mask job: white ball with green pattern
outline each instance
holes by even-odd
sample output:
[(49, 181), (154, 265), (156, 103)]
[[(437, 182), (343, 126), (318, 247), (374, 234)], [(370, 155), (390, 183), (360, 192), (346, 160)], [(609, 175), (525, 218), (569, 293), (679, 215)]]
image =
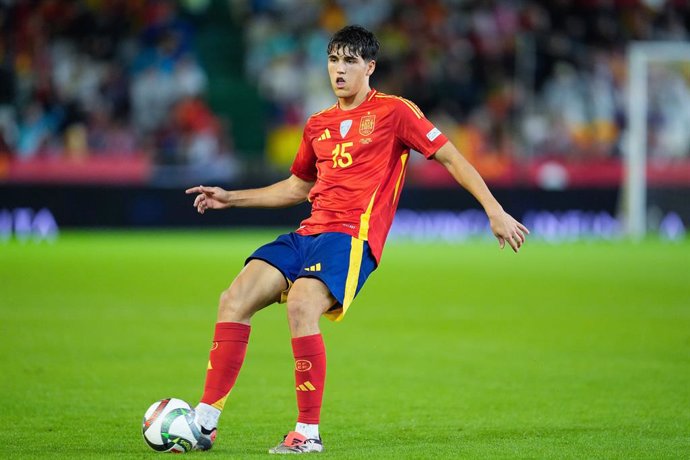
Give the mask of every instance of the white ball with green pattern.
[(195, 415), (194, 410), (187, 402), (176, 398), (166, 398), (152, 404), (145, 413), (142, 425), (142, 432), (147, 445), (157, 452), (164, 452), (183, 453), (194, 449), (201, 434), (194, 420)]

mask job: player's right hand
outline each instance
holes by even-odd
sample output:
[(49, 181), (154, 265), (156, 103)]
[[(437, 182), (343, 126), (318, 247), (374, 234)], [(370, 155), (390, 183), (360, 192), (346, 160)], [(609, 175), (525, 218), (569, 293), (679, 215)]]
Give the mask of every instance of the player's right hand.
[(194, 201), (193, 205), (197, 210), (198, 213), (203, 214), (208, 209), (221, 209), (229, 207), (229, 199), (227, 191), (219, 187), (209, 187), (201, 185), (199, 186), (190, 188), (185, 191), (186, 194), (197, 194)]

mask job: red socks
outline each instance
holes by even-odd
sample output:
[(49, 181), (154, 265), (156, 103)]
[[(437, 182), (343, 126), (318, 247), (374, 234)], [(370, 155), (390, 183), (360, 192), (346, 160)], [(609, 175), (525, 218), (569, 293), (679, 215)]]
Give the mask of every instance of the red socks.
[(245, 324), (230, 322), (217, 322), (215, 328), (213, 343), (210, 353), (203, 396), (200, 401), (222, 410), (229, 394), (235, 383), (245, 357), (250, 331), (250, 326)]
[[(235, 383), (245, 357), (251, 327), (242, 323), (220, 322), (216, 324), (213, 345), (210, 354), (202, 402), (222, 410), (229, 394)], [(298, 423), (313, 424), (319, 423), (326, 372), (326, 358), (324, 342), (321, 333), (292, 339), (293, 354), (295, 359), (295, 374), (297, 401), (299, 410)]]
[(292, 339), (293, 354), (295, 359), (295, 374), (297, 401), (299, 410), (298, 423), (313, 424), (319, 423), (326, 372), (326, 358), (324, 342), (321, 333)]

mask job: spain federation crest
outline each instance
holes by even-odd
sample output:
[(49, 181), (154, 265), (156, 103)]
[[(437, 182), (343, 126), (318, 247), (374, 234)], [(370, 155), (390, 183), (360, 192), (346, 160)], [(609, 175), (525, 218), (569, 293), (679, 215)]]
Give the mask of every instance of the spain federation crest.
[(374, 130), (375, 126), (375, 115), (366, 115), (361, 118), (360, 122), (359, 131), (360, 135), (364, 136), (368, 136), (372, 134)]

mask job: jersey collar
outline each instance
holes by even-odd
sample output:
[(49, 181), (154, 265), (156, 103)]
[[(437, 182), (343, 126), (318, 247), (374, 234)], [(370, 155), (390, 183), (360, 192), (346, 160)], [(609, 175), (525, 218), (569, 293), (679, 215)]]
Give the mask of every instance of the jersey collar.
[[(349, 109), (351, 110), (355, 110), (361, 107), (367, 103), (371, 101), (378, 92), (376, 89), (372, 88), (367, 94), (367, 95), (362, 103), (358, 106), (353, 109)], [(336, 103), (338, 110), (345, 111), (340, 107), (339, 100)]]

